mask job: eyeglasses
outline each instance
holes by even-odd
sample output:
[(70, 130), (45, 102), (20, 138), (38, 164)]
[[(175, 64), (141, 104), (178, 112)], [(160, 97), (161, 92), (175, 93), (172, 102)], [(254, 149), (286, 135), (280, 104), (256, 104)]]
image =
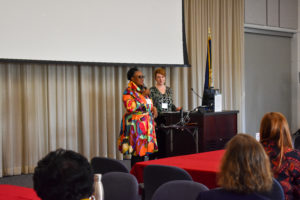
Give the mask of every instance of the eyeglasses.
[(142, 76), (137, 76), (137, 78), (142, 79), (146, 78), (145, 77), (144, 75), (140, 75)]

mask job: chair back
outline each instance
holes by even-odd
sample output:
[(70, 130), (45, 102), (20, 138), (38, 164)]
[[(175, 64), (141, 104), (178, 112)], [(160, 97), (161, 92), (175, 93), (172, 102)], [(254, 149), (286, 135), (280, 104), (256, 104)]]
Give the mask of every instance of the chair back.
[(92, 157), (91, 164), (92, 168), (95, 174), (98, 173), (103, 175), (104, 174), (110, 172), (122, 172), (129, 173), (129, 171), (127, 167), (121, 162), (118, 160), (110, 158), (104, 157), (94, 157), (93, 159)]
[(269, 198), (269, 199), (276, 200), (284, 200), (285, 198), (283, 189), (279, 182), (274, 178), (273, 177), (273, 182), (272, 189), (268, 192), (263, 193), (260, 195), (262, 195)]
[(144, 194), (145, 200), (151, 200), (152, 197), (155, 191), (163, 184), (169, 181), (176, 180), (187, 180), (192, 181), (192, 177), (184, 170), (180, 168), (174, 166), (156, 165), (149, 165), (144, 168), (143, 179), (144, 177)]
[(300, 150), (300, 128), (294, 135), (295, 139), (294, 140), (294, 148)]
[(153, 195), (152, 200), (166, 200), (164, 199), (181, 200), (183, 199), (188, 200), (194, 200), (196, 199), (200, 192), (209, 190), (206, 186), (200, 183), (192, 181), (182, 180), (176, 180), (174, 181), (170, 181), (162, 185), (155, 191)]
[(102, 180), (102, 182), (104, 190), (104, 199), (107, 200), (137, 200), (139, 199), (138, 188), (138, 183), (136, 179), (133, 175), (129, 173), (119, 172), (111, 172), (103, 175)]

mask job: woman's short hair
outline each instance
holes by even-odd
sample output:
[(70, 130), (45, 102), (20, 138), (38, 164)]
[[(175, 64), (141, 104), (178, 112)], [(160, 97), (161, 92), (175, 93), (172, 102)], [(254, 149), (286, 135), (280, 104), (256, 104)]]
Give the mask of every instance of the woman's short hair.
[(139, 69), (135, 67), (134, 67), (130, 69), (129, 69), (127, 73), (127, 79), (130, 81), (132, 77), (133, 77), (135, 72), (138, 71), (139, 71)]
[(221, 168), (220, 173), (218, 177), (218, 182), (220, 186), (227, 190), (242, 193), (264, 192), (270, 190), (273, 182), (272, 178), (272, 174), (269, 159), (262, 145), (258, 142), (251, 136), (244, 134), (238, 134), (229, 141), (226, 146), (226, 151), (222, 159)]
[(93, 172), (91, 167), (88, 161), (85, 157), (80, 154), (70, 150), (59, 149), (51, 152), (38, 162), (38, 164), (34, 171), (33, 179), (34, 185), (34, 189), (39, 197), (43, 200), (54, 200), (52, 199), (61, 200), (78, 200), (90, 197), (93, 192)]
[(157, 68), (154, 72), (154, 77), (155, 79), (157, 74), (162, 74), (160, 75), (166, 76), (166, 72), (164, 68)]
[(285, 148), (292, 148), (292, 141), (288, 123), (284, 115), (278, 112), (269, 112), (264, 115), (261, 121), (260, 128), (260, 140), (261, 142), (265, 142), (274, 141), (277, 145), (280, 150), (280, 154), (279, 155), (280, 158), (279, 163), (279, 167), (281, 164)]

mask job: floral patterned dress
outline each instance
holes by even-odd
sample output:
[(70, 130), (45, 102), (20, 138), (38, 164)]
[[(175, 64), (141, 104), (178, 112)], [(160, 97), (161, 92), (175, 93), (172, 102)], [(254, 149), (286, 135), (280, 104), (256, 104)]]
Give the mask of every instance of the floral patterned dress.
[(273, 169), (274, 176), (280, 183), (284, 191), (286, 200), (296, 200), (300, 199), (300, 152), (299, 150), (287, 148), (284, 153), (284, 154), (280, 168), (278, 170), (279, 161), (279, 157), (278, 157), (280, 150), (274, 141), (269, 141), (271, 142), (262, 142), (263, 145), (266, 151), (269, 156), (271, 163), (272, 171)]
[(136, 156), (144, 156), (148, 154), (156, 152), (158, 150), (154, 124), (154, 119), (151, 110), (153, 106), (152, 100), (143, 96), (140, 89), (134, 82), (130, 81), (127, 88), (123, 94), (123, 102), (125, 107), (127, 111), (124, 115), (121, 124), (121, 129), (120, 136), (118, 142), (119, 149), (124, 155), (129, 154)]

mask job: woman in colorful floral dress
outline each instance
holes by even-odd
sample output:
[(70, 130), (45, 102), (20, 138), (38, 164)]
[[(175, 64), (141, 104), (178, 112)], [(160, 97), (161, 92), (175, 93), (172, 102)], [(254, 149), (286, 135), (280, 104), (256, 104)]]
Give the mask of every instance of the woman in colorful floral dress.
[(274, 175), (274, 176), (280, 183), (284, 191), (286, 200), (296, 200), (300, 199), (300, 151), (292, 148), (292, 141), (290, 132), (288, 124), (286, 119), (281, 113), (277, 112), (271, 112), (266, 114), (262, 119), (260, 127), (260, 140), (269, 156)]
[(128, 86), (125, 90), (123, 94), (123, 102), (127, 112), (124, 114), (121, 125), (121, 129), (120, 136), (118, 142), (119, 146), (119, 150), (125, 155), (131, 155), (131, 167), (136, 163), (144, 160), (144, 156), (158, 151), (157, 144), (154, 123), (154, 119), (157, 115), (156, 109), (153, 105), (152, 101), (149, 96), (150, 91), (144, 87), (144, 77), (143, 73), (136, 68), (131, 68), (127, 74), (127, 78), (129, 81)]

